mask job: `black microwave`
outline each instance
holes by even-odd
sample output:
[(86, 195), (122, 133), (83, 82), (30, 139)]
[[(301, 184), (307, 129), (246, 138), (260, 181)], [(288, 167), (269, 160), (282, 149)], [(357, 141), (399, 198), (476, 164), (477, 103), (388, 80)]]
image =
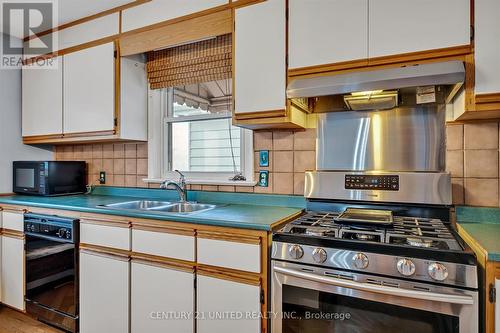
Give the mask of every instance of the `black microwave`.
[(86, 163), (83, 161), (15, 161), (13, 164), (13, 193), (32, 195), (49, 196), (86, 193)]

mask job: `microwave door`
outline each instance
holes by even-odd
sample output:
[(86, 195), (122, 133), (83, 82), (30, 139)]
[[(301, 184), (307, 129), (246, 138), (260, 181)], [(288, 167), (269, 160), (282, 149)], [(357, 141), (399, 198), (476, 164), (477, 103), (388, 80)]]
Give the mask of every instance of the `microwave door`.
[(21, 164), (14, 165), (14, 192), (20, 193), (33, 194), (37, 194), (41, 191), (40, 184), (40, 169), (38, 164), (28, 163)]

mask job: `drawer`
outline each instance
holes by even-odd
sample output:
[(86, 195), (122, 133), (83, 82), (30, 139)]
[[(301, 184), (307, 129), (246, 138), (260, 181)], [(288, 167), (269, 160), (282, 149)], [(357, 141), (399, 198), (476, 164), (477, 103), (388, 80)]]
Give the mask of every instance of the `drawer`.
[(24, 214), (20, 212), (4, 211), (2, 211), (2, 220), (3, 222), (1, 226), (5, 229), (14, 230), (22, 232), (24, 231)]
[(183, 230), (141, 227), (133, 227), (132, 232), (132, 251), (134, 252), (164, 257), (190, 261), (195, 261), (195, 243), (194, 230)]
[(231, 235), (231, 236), (199, 232), (197, 240), (197, 258), (199, 263), (214, 266), (239, 270), (257, 273), (261, 273), (261, 250), (260, 237), (248, 238), (244, 236)]
[(130, 250), (130, 229), (127, 223), (119, 223), (107, 224), (104, 220), (101, 224), (97, 221), (80, 220), (80, 242), (86, 244), (101, 246), (128, 251)]

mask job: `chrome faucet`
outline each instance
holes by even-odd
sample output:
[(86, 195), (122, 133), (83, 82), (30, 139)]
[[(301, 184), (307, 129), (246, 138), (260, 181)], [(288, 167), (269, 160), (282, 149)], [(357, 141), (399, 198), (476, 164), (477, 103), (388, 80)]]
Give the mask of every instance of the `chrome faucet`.
[(161, 185), (162, 190), (163, 189), (167, 189), (171, 186), (173, 186), (177, 191), (179, 195), (180, 200), (179, 200), (181, 203), (186, 202), (187, 196), (187, 191), (185, 179), (185, 175), (180, 172), (179, 170), (175, 170), (180, 176), (180, 178), (178, 182), (165, 180)]

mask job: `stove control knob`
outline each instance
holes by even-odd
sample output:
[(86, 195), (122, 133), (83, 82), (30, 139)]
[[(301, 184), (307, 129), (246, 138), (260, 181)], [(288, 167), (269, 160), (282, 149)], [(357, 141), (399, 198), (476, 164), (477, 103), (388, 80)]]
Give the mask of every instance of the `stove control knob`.
[(362, 253), (358, 253), (354, 255), (352, 259), (354, 266), (359, 269), (364, 269), (368, 267), (369, 263), (368, 257), (364, 254)]
[(431, 263), (428, 267), (428, 273), (431, 278), (438, 281), (444, 281), (448, 276), (448, 271), (446, 267), (442, 264), (437, 262), (433, 262), (435, 263)]
[(325, 262), (327, 258), (327, 254), (325, 250), (321, 248), (316, 248), (312, 253), (312, 257), (315, 262), (318, 263), (323, 263)]
[(409, 259), (404, 258), (397, 261), (397, 269), (399, 273), (405, 276), (410, 276), (414, 274), (416, 269), (415, 266), (415, 264)]
[(301, 246), (299, 245), (291, 245), (288, 250), (289, 256), (293, 259), (299, 259), (303, 257), (304, 253), (304, 252)]

